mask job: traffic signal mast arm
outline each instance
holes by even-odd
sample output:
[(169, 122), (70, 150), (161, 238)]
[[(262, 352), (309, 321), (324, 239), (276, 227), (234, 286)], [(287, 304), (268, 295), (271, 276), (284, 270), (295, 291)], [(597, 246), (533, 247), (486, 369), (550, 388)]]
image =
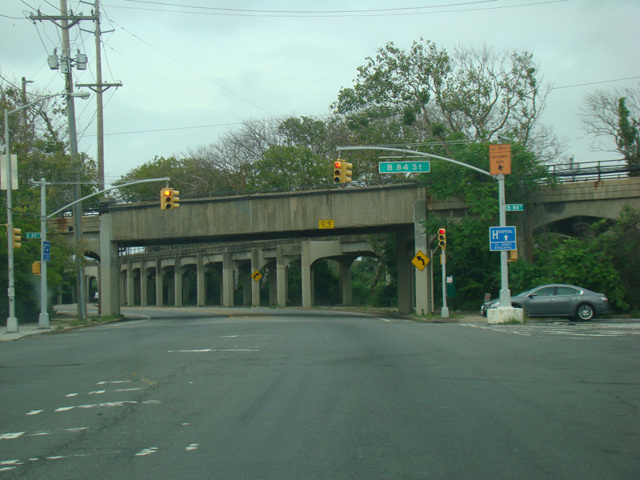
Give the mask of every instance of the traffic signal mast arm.
[(134, 181), (108, 188), (91, 194), (81, 198), (62, 207), (46, 217), (47, 218), (51, 218), (67, 209), (68, 208), (87, 199), (101, 194), (110, 191), (122, 188), (127, 186), (144, 183), (149, 183), (161, 181), (168, 181), (171, 179), (168, 177), (163, 177), (161, 178), (147, 179)]

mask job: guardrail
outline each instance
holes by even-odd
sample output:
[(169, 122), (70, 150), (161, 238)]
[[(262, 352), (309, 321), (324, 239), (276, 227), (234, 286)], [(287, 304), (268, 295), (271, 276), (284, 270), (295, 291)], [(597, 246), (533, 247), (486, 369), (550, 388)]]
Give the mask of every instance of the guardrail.
[(618, 160), (605, 160), (559, 165), (548, 165), (549, 174), (554, 177), (560, 182), (569, 182), (610, 179), (617, 178), (626, 178), (630, 176), (636, 176), (640, 175), (640, 168), (630, 168), (625, 160), (622, 159)]

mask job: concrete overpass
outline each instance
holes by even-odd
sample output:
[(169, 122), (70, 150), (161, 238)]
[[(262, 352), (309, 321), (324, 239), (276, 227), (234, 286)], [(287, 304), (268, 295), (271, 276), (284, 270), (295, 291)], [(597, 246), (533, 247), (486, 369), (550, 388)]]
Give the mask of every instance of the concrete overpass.
[[(136, 205), (108, 205), (100, 215), (86, 220), (85, 234), (89, 247), (101, 260), (101, 287), (104, 315), (117, 312), (121, 303), (168, 304), (180, 305), (183, 301), (185, 278), (196, 278), (197, 305), (205, 304), (205, 277), (212, 271), (218, 271), (221, 278), (221, 305), (232, 306), (235, 282), (244, 284), (244, 303), (260, 305), (260, 287), (251, 277), (257, 270), (269, 280), (269, 302), (286, 306), (287, 296), (286, 268), (294, 261), (300, 261), (302, 272), (302, 303), (306, 308), (313, 305), (313, 263), (322, 258), (331, 258), (339, 263), (342, 282), (342, 303), (350, 304), (350, 268), (354, 259), (362, 255), (376, 255), (367, 238), (377, 234), (394, 234), (397, 242), (398, 280), (398, 306), (404, 312), (415, 310), (420, 314), (431, 310), (432, 302), (428, 269), (419, 271), (409, 262), (418, 250), (429, 254), (429, 239), (421, 225), (429, 214), (454, 218), (468, 215), (466, 205), (459, 200), (437, 201), (429, 197), (424, 187), (416, 185), (397, 185), (383, 187), (347, 188), (313, 191), (205, 199), (182, 200), (180, 209), (162, 211), (157, 203)], [(513, 214), (513, 218), (520, 231), (534, 231), (546, 225), (571, 217), (617, 218), (624, 204), (640, 209), (640, 178), (619, 179), (561, 184), (555, 188), (542, 188), (524, 215)], [(119, 251), (127, 247), (144, 247), (144, 253), (119, 257)], [(333, 220), (334, 229), (320, 229), (320, 220)], [(516, 199), (506, 199), (510, 203), (518, 203)]]

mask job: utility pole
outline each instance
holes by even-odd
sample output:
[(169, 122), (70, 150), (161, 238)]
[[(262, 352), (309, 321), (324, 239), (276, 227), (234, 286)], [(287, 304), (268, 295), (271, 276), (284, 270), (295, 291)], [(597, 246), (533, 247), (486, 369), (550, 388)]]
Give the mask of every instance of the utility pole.
[[(67, 6), (67, 0), (60, 0), (60, 16), (29, 15), (31, 20), (50, 20), (62, 29), (62, 71), (65, 76), (65, 89), (67, 93), (67, 109), (71, 160), (76, 169), (76, 181), (74, 191), (74, 199), (80, 199), (81, 161), (78, 155), (77, 144), (77, 135), (75, 119), (75, 107), (73, 97), (73, 84), (72, 63), (70, 47), (69, 29), (83, 20), (95, 20), (95, 16), (68, 15)], [(81, 255), (76, 255), (77, 295), (78, 317), (81, 321), (86, 318), (86, 302), (84, 288), (84, 272)], [(81, 202), (74, 204), (74, 227), (76, 244), (79, 245), (82, 238), (82, 213)]]
[(104, 149), (103, 102), (103, 92), (112, 87), (118, 87), (122, 86), (122, 82), (114, 83), (102, 83), (102, 77), (101, 54), (101, 35), (102, 33), (100, 25), (100, 0), (95, 0), (94, 8), (95, 24), (95, 36), (96, 58), (96, 84), (77, 84), (76, 87), (85, 87), (89, 88), (95, 92), (97, 103), (96, 107), (97, 123), (97, 152), (98, 178), (99, 190), (105, 190)]

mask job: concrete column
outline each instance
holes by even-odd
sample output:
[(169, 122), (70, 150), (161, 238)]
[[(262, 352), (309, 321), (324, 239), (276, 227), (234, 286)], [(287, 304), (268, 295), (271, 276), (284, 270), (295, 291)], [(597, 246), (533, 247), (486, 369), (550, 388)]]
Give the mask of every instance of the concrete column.
[(112, 229), (111, 218), (105, 204), (104, 209), (100, 214), (99, 218), (100, 226), (100, 255), (101, 263), (100, 274), (101, 316), (114, 316), (120, 314), (120, 307), (119, 284), (120, 276), (117, 244), (111, 241)]
[(253, 277), (253, 273), (260, 270), (262, 266), (262, 262), (261, 259), (262, 255), (262, 251), (256, 247), (251, 250), (251, 263), (249, 275), (251, 286), (251, 305), (254, 307), (260, 307), (260, 281), (256, 281)]
[(156, 263), (156, 273), (155, 277), (156, 281), (155, 285), (156, 293), (156, 306), (161, 307), (163, 304), (163, 284), (162, 267), (161, 260), (157, 258)]
[(183, 271), (181, 265), (181, 261), (180, 257), (176, 257), (174, 261), (174, 302), (175, 306), (182, 306), (183, 282)]
[(396, 251), (397, 273), (398, 303), (398, 309), (400, 313), (407, 314), (412, 311), (411, 298), (411, 273), (410, 268), (414, 268), (410, 261), (408, 250), (408, 244), (411, 238), (410, 232), (407, 228), (396, 233)]
[(228, 307), (234, 306), (234, 265), (230, 251), (223, 252), (222, 284), (223, 306)]
[(342, 288), (342, 305), (352, 305), (352, 291), (351, 272), (351, 268), (353, 259), (349, 258), (339, 260), (338, 265), (339, 263), (340, 280)]
[(268, 267), (267, 273), (267, 277), (269, 297), (269, 305), (273, 306), (277, 304), (277, 291), (276, 272), (275, 263), (270, 263)]
[(312, 283), (311, 266), (312, 262), (311, 257), (311, 248), (310, 241), (304, 240), (301, 245), (301, 277), (302, 299), (302, 308), (312, 308)]
[(147, 293), (147, 272), (144, 261), (142, 261), (140, 271), (140, 302), (141, 306), (147, 306), (148, 302)]
[[(418, 315), (426, 315), (430, 312), (429, 305), (431, 302), (431, 283), (430, 268), (425, 268), (421, 271), (411, 265), (414, 269), (415, 281), (415, 310)], [(415, 247), (414, 256), (419, 251), (423, 252), (426, 256), (429, 254), (428, 241), (428, 236), (424, 229), (423, 224), (427, 217), (427, 207), (425, 199), (419, 199), (415, 202), (414, 209), (414, 241)], [(435, 259), (430, 259), (432, 264)]]
[(135, 293), (134, 295), (135, 289), (135, 284), (134, 273), (132, 263), (128, 260), (126, 271), (127, 278), (126, 287), (126, 305), (130, 306), (134, 306)]
[(197, 256), (197, 272), (196, 276), (197, 282), (197, 306), (205, 306), (205, 269), (203, 263), (203, 256), (200, 252)]
[(280, 246), (276, 250), (276, 274), (277, 306), (286, 307), (288, 297), (286, 269), (290, 262), (290, 258), (284, 255)]
[(239, 284), (241, 283), (242, 287), (243, 301), (243, 306), (247, 306), (251, 305), (252, 301), (251, 294), (252, 296), (252, 285), (251, 287), (252, 279), (250, 273), (246, 271), (243, 267), (239, 269), (237, 269), (239, 277), (238, 280)]

